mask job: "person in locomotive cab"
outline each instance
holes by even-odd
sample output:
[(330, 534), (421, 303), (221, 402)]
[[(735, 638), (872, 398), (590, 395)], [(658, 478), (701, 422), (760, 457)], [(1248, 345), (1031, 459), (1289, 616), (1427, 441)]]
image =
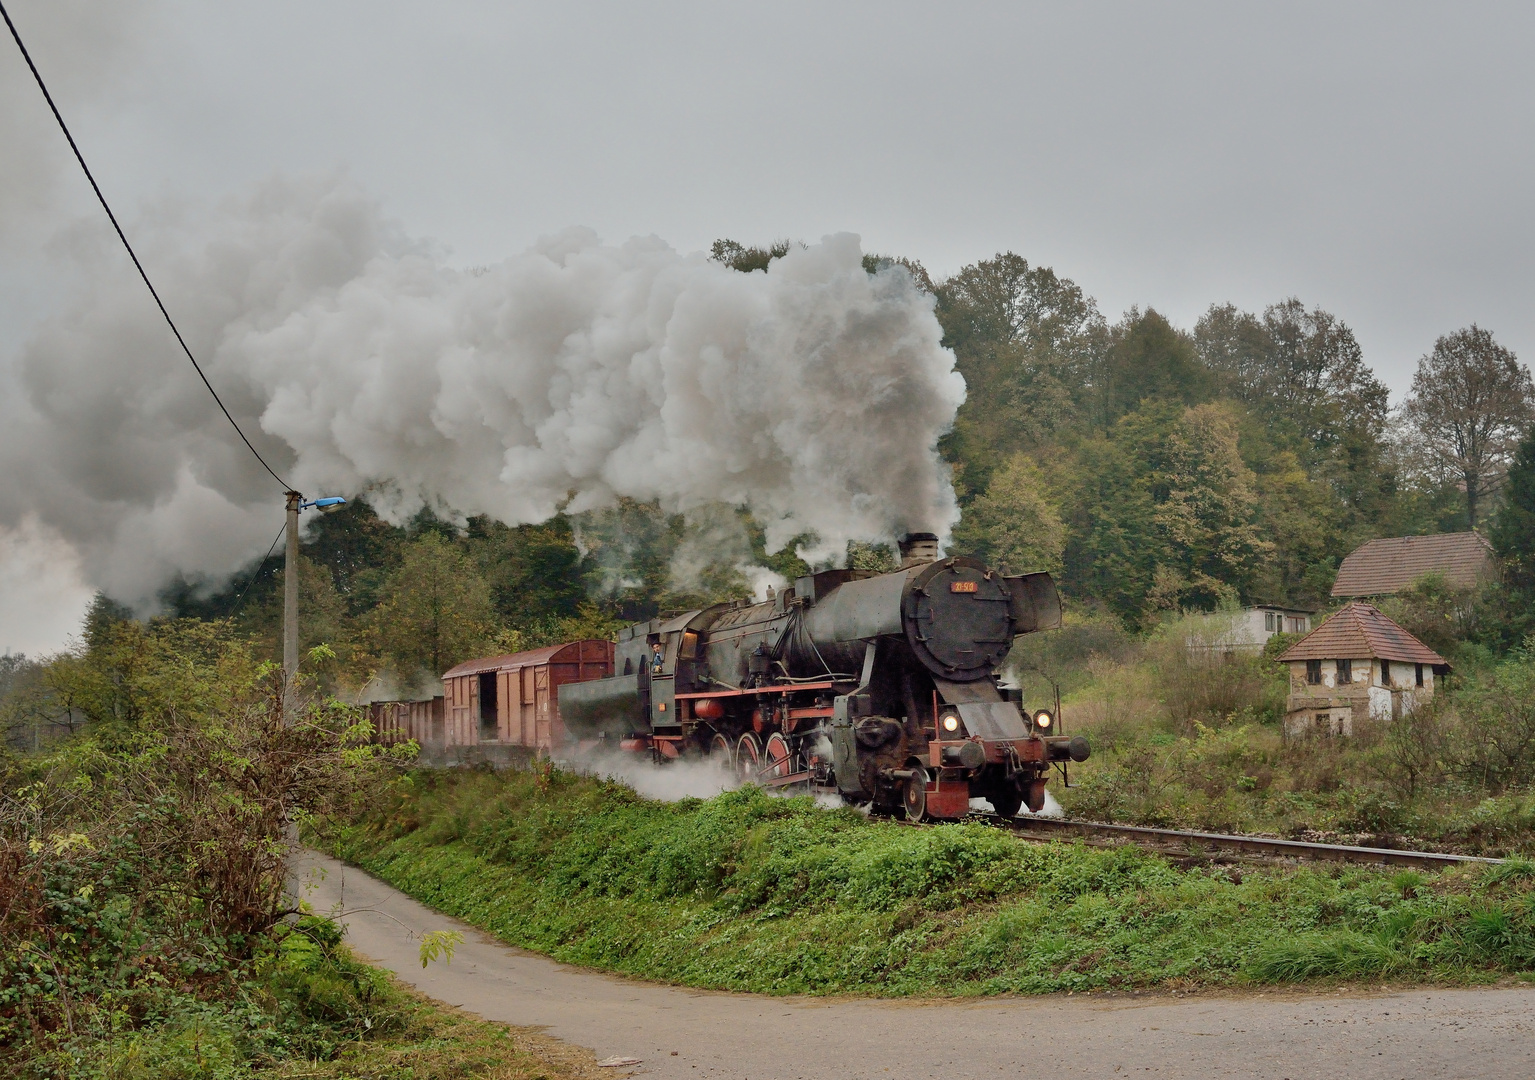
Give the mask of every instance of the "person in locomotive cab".
[(664, 673), (664, 655), (662, 643), (657, 642), (652, 644), (651, 669), (651, 675), (660, 675)]

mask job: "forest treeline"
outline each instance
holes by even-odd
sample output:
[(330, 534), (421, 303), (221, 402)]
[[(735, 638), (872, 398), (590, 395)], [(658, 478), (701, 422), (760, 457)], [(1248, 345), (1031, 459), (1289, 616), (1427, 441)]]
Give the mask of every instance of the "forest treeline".
[[(1535, 406), (1528, 369), (1480, 326), (1453, 331), (1426, 347), (1408, 400), (1395, 411), (1347, 323), (1292, 296), (1256, 312), (1215, 304), (1189, 329), (1175, 326), (1156, 310), (1133, 308), (1111, 323), (1080, 284), (1005, 252), (936, 283), (916, 261), (869, 255), (868, 273), (909, 273), (928, 292), (969, 394), (940, 450), (950, 464), (963, 513), (951, 546), (1016, 570), (1051, 569), (1074, 611), (1107, 614), (1136, 634), (1182, 612), (1258, 602), (1323, 608), (1341, 558), (1368, 538), (1480, 528), (1493, 540), (1509, 576), (1483, 603), (1487, 647), (1504, 653), (1532, 630), (1531, 549), (1535, 507), (1529, 439)], [(355, 688), (382, 671), (380, 690), (407, 692), (465, 658), (609, 632), (624, 622), (748, 593), (761, 567), (790, 578), (809, 569), (791, 550), (768, 554), (758, 526), (744, 510), (718, 505), (677, 516), (638, 502), (520, 527), (426, 511), (397, 527), (356, 498), (342, 510), (308, 522), (301, 559), (302, 646), (331, 645), (336, 682)], [(226, 619), (273, 657), (278, 653), (282, 576), (280, 552), (219, 583), (177, 581), (161, 596), (167, 617)], [(791, 245), (752, 247), (722, 239), (713, 257), (744, 272), (762, 271)], [(847, 554), (854, 566), (889, 566), (893, 550), (855, 545)], [(10, 657), (0, 679), (35, 678), (36, 668)], [(129, 612), (99, 597), (92, 619), (125, 618)], [(1523, 465), (1510, 470), (1520, 438), (1527, 437)]]

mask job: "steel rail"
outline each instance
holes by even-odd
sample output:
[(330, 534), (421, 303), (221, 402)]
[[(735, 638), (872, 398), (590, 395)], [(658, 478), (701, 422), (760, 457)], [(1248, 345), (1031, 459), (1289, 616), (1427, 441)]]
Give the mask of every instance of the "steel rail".
[[(973, 810), (961, 820), (983, 822), (1028, 840), (1052, 840), (1075, 835), (1090, 842), (1135, 844), (1163, 854), (1208, 855), (1213, 849), (1266, 859), (1331, 861), (1355, 864), (1383, 864), (1442, 870), (1457, 865), (1491, 865), (1504, 863), (1505, 859), (1457, 854), (1298, 841), (1248, 835), (1212, 833), (1028, 816), (1005, 819), (994, 813)], [(813, 776), (807, 770), (780, 777), (767, 776), (772, 764), (763, 766), (754, 782), (765, 788), (781, 788), (803, 783)], [(918, 823), (897, 819), (891, 819), (909, 827), (925, 828), (944, 823), (931, 819)], [(807, 785), (806, 790), (836, 791)]]
[(1003, 819), (994, 814), (972, 815), (1019, 835), (1033, 834), (1037, 837), (1077, 836), (1087, 838), (1115, 839), (1163, 850), (1180, 845), (1191, 853), (1216, 849), (1269, 858), (1305, 859), (1354, 863), (1373, 863), (1441, 869), (1464, 864), (1500, 864), (1502, 859), (1455, 854), (1297, 841), (1255, 836), (1211, 833), (1033, 817)]

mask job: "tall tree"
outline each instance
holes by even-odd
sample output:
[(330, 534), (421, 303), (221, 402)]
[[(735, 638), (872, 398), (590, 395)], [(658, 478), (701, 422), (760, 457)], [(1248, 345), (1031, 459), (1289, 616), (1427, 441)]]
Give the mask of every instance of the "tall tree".
[(1390, 519), (1397, 500), (1397, 477), (1387, 441), (1388, 391), (1363, 360), (1362, 351), (1350, 328), (1334, 315), (1291, 298), (1266, 308), (1261, 317), (1239, 310), (1232, 305), (1212, 306), (1195, 326), (1194, 342), (1201, 359), (1216, 372), (1227, 394), (1241, 401), (1268, 425), (1263, 441), (1281, 450), (1291, 449), (1311, 477), (1329, 485), (1343, 512), (1337, 516), (1338, 535), (1372, 534)]
[(1502, 502), (1489, 532), (1489, 538), (1502, 563), (1503, 580), (1508, 592), (1508, 622), (1513, 645), (1535, 630), (1535, 424), (1532, 424), (1519, 445), (1506, 475)]
[(1152, 398), (1192, 405), (1209, 400), (1215, 388), (1209, 369), (1199, 361), (1191, 336), (1175, 328), (1153, 308), (1141, 311), (1133, 306), (1109, 332), (1109, 345), (1092, 380), (1099, 421), (1105, 427), (1139, 406), (1142, 401)]
[(1193, 336), (1196, 353), (1218, 378), (1223, 392), (1251, 406), (1263, 403), (1272, 361), (1272, 341), (1267, 328), (1259, 318), (1228, 303), (1224, 305), (1212, 305), (1196, 324)]
[(955, 551), (972, 555), (1015, 572), (1038, 570), (1060, 571), (1066, 531), (1060, 513), (1047, 496), (1046, 479), (1038, 464), (1020, 452), (993, 475), (985, 492), (970, 502), (953, 534)]
[(1261, 565), (1271, 554), (1273, 545), (1260, 536), (1257, 526), (1258, 507), (1254, 476), (1238, 454), (1236, 411), (1230, 404), (1213, 403), (1187, 409), (1176, 429), (1169, 435), (1157, 487), (1167, 492), (1155, 510), (1155, 521), (1166, 537), (1169, 555), (1156, 586), (1161, 607), (1214, 608), (1222, 602), (1249, 595)]
[(943, 448), (955, 465), (963, 491), (978, 495), (1014, 451), (1040, 445), (1075, 423), (1085, 385), (1103, 345), (1104, 322), (1093, 301), (1078, 285), (1047, 267), (1031, 266), (1025, 258), (1010, 251), (965, 267), (937, 287), (937, 316), (945, 331), (944, 344), (955, 351), (959, 369), (972, 389)]
[(1146, 597), (1154, 581), (1156, 567), (1168, 559), (1165, 543), (1155, 521), (1156, 508), (1149, 480), (1149, 456), (1125, 430), (1116, 430), (1117, 439), (1099, 435), (1082, 440), (1076, 452), (1076, 468), (1066, 476), (1070, 495), (1065, 501), (1067, 532), (1062, 583), (1070, 596), (1100, 599), (1126, 626), (1138, 627), (1145, 612)]
[(1309, 310), (1295, 297), (1267, 307), (1260, 318), (1229, 305), (1211, 307), (1195, 326), (1194, 342), (1201, 359), (1222, 377), (1227, 392), (1272, 418), (1283, 420), (1313, 451), (1326, 451), (1361, 433), (1379, 439), (1387, 419), (1388, 391), (1366, 364), (1350, 327), (1319, 307)]
[(1520, 435), (1535, 416), (1535, 392), (1528, 369), (1519, 364), (1514, 353), (1495, 342), (1491, 333), (1474, 325), (1437, 339), (1432, 352), (1420, 359), (1404, 414), (1426, 456), (1463, 486), (1468, 522), (1475, 529), (1485, 500), (1497, 492)]
[(408, 679), (424, 671), (436, 677), (455, 664), (471, 658), (488, 645), (494, 633), (490, 590), (471, 557), (433, 531), (408, 544), (398, 569), (390, 576), (383, 601), (368, 615), (369, 635), (376, 651), (400, 677)]

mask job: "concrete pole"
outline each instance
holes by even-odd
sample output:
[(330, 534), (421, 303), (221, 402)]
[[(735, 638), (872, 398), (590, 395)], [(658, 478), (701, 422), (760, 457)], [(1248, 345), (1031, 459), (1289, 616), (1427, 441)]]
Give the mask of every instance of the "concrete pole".
[(288, 491), (286, 495), (286, 551), (284, 569), (283, 663), (284, 685), (283, 711), (285, 723), (292, 723), (292, 714), (296, 704), (295, 683), (298, 672), (298, 562), (299, 552), (298, 525), (302, 495), (295, 491)]

